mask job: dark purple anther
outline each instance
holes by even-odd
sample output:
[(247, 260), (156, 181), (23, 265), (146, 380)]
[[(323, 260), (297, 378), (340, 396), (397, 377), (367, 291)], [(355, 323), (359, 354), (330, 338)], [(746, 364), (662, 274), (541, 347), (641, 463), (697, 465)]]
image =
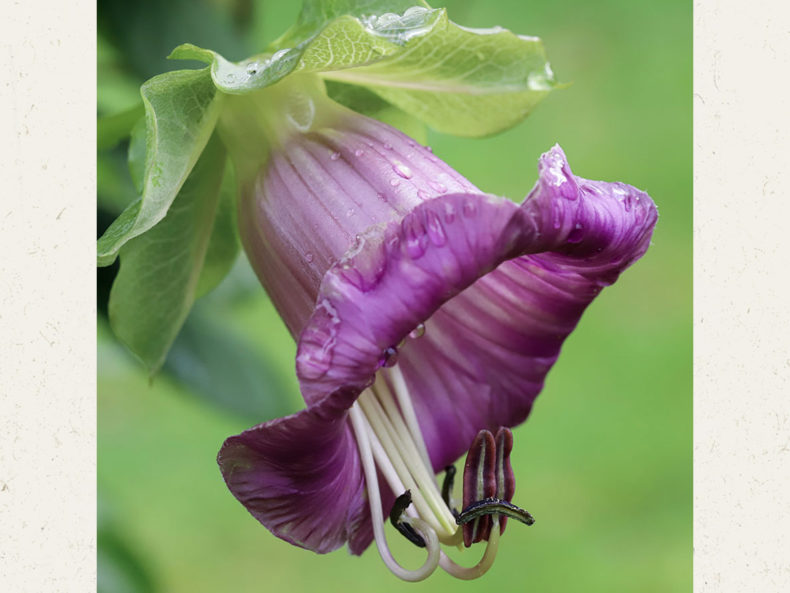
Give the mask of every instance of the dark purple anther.
[[(515, 480), (509, 458), (513, 444), (512, 432), (504, 427), (500, 427), (495, 438), (489, 430), (481, 430), (475, 438), (466, 458), (463, 480), (463, 504), (464, 510), (474, 503), (489, 499), (511, 502), (515, 489)], [(492, 525), (491, 515), (484, 515), (473, 520), (463, 524), (464, 545), (468, 547), (477, 542), (488, 540)], [(500, 521), (501, 529), (500, 534), (504, 529), (504, 516)]]

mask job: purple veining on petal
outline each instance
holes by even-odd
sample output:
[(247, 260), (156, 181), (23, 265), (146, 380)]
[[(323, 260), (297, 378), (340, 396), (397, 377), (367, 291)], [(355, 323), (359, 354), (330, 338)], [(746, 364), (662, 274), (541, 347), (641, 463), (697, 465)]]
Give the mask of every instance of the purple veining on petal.
[(357, 394), (349, 392), (343, 394), (337, 393), (323, 402), (290, 416), (259, 425), (226, 440), (218, 456), (218, 462), (227, 485), (236, 498), (263, 524), (277, 536), (295, 545), (321, 553), (326, 553), (338, 548), (351, 538), (363, 535), (365, 548), (371, 540), (367, 536), (368, 512), (363, 478), (355, 441), (347, 422), (345, 408), (351, 404)]

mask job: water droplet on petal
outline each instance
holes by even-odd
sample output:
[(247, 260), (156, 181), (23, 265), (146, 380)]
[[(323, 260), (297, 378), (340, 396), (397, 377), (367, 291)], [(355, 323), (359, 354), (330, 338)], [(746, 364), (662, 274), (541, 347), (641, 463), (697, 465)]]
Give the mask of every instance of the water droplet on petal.
[(410, 258), (417, 259), (423, 256), (428, 243), (428, 239), (425, 227), (418, 213), (413, 213), (404, 218), (402, 222), (402, 228), (405, 250)]
[(384, 146), (383, 144), (384, 148), (388, 150), (392, 150), (393, 148), (393, 147), (390, 143), (386, 142), (385, 141)]
[(410, 338), (414, 339), (422, 337), (425, 333), (425, 326), (423, 323), (419, 323), (409, 334)]
[(433, 210), (426, 212), (426, 219), (428, 236), (433, 244), (437, 246), (441, 246), (445, 245), (447, 241), (447, 237), (441, 221), (439, 217)]
[(454, 206), (450, 203), (445, 203), (445, 209), (444, 218), (446, 223), (450, 224), (454, 222), (456, 217), (456, 211)]
[(444, 193), (447, 191), (447, 187), (443, 184), (439, 182), (434, 181), (430, 181), (428, 182), (430, 186), (430, 187), (439, 193)]
[(392, 187), (397, 187), (400, 183), (401, 182), (397, 179), (393, 178), (389, 182)]
[(417, 197), (423, 200), (427, 200), (431, 198), (431, 195), (426, 191), (422, 189), (421, 189), (417, 191)]
[(305, 256), (305, 258), (308, 263), (312, 263), (314, 259), (314, 255), (311, 253), (307, 253)]
[(356, 155), (354, 156), (361, 157), (364, 153), (365, 152), (361, 149), (356, 149), (354, 153)]
[(390, 347), (384, 350), (378, 362), (379, 367), (393, 367), (397, 364), (398, 358), (398, 351), (396, 347)]
[(468, 199), (464, 200), (463, 207), (463, 215), (466, 217), (473, 217), (477, 212), (477, 205), (474, 199)]
[(433, 150), (431, 146), (425, 146), (426, 150), (429, 152), (433, 152)]
[(376, 195), (379, 200), (386, 201), (386, 197), (384, 193), (378, 191)]
[(340, 153), (336, 151), (330, 155), (330, 159), (333, 161), (335, 161), (339, 159), (340, 155)]
[(355, 213), (354, 207), (347, 210), (347, 217), (352, 217)]
[(248, 63), (246, 70), (247, 74), (249, 75), (253, 75), (257, 73), (259, 68), (259, 66), (258, 62), (253, 62), (249, 64)]
[(400, 176), (406, 179), (410, 179), (413, 175), (411, 169), (405, 165), (397, 161), (393, 166), (393, 170)]

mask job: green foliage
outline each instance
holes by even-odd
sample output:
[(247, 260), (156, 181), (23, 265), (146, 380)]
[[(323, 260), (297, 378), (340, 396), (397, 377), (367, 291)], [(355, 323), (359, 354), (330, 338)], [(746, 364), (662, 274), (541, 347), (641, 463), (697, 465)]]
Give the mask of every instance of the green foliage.
[(125, 211), (98, 242), (98, 265), (108, 265), (113, 262), (120, 248), (129, 240), (147, 231), (164, 218), (169, 208), (209, 139), (219, 114), (218, 94), (206, 70), (171, 72), (157, 76), (145, 83), (141, 90), (146, 111), (147, 131), (145, 177), (142, 197)]
[[(110, 296), (109, 313), (114, 333), (155, 372), (161, 366), (197, 295), (199, 286), (204, 290), (214, 285), (226, 272), (236, 255), (236, 239), (233, 227), (227, 223), (228, 214), (217, 216), (218, 210), (227, 209), (232, 202), (227, 196), (222, 200), (221, 184), (226, 162), (225, 149), (216, 137), (207, 146), (201, 158), (162, 221), (150, 231), (129, 241), (121, 250), (121, 266)], [(211, 242), (214, 246), (210, 257), (206, 258)], [(220, 225), (215, 225), (215, 219), (222, 221)]]
[(216, 301), (196, 307), (170, 350), (163, 369), (193, 393), (214, 405), (243, 417), (250, 425), (288, 414), (291, 408), (281, 370), (277, 369), (275, 361), (259, 352), (256, 343), (248, 339), (230, 326), (218, 322), (212, 308), (217, 306)]
[(138, 551), (118, 526), (117, 519), (107, 503), (104, 494), (100, 491), (98, 499), (97, 536), (97, 555), (96, 559), (97, 575), (97, 593), (154, 593), (159, 590), (154, 579)]
[(507, 129), (528, 115), (556, 84), (540, 39), (518, 36), (504, 29), (477, 30), (461, 27), (449, 21), (445, 12), (441, 11), (438, 18), (424, 34), (417, 35), (406, 44), (406, 50), (383, 58), (374, 64), (325, 73), (328, 78), (366, 86), (388, 101), (423, 121), (438, 131), (461, 136), (483, 136)]

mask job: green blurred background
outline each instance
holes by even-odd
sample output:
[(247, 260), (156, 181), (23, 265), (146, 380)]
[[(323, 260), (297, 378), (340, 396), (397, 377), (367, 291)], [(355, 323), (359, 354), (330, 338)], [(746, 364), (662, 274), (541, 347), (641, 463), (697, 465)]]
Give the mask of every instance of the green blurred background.
[[(537, 156), (559, 141), (578, 176), (627, 182), (648, 191), (660, 208), (659, 223), (649, 253), (591, 306), (566, 344), (528, 421), (515, 431), (514, 469), (519, 483), (514, 501), (538, 517), (535, 526), (510, 525), (493, 569), (479, 581), (459, 582), (439, 571), (427, 581), (411, 586), (391, 576), (372, 547), (359, 559), (341, 550), (323, 557), (291, 546), (268, 534), (225, 489), (214, 459), (223, 439), (271, 416), (294, 412), (302, 406), (293, 371), (294, 344), (242, 258), (221, 288), (198, 302), (162, 373), (150, 380), (144, 368), (115, 341), (106, 322), (106, 296), (115, 268), (99, 270), (98, 383), (99, 590), (108, 593), (160, 592), (291, 591), (499, 590), (541, 592), (662, 592), (692, 590), (692, 368), (691, 364), (692, 6), (688, 1), (608, 0), (455, 0), (433, 4), (448, 7), (451, 20), (470, 27), (504, 26), (518, 33), (542, 36), (557, 78), (572, 85), (551, 94), (523, 124), (496, 137), (472, 140), (429, 134), (433, 151), (486, 191), (520, 200), (535, 183)], [(98, 114), (114, 114), (137, 102), (139, 83), (160, 71), (184, 66), (163, 59), (176, 44), (189, 41), (239, 59), (259, 51), (292, 23), (299, 9), (298, 1), (228, 0), (131, 3), (101, 0), (98, 4)], [(98, 154), (99, 232), (134, 194), (121, 146)], [(420, 555), (393, 535), (395, 552), (416, 566)], [(459, 556), (467, 565), (477, 561), (480, 550), (474, 548)]]

